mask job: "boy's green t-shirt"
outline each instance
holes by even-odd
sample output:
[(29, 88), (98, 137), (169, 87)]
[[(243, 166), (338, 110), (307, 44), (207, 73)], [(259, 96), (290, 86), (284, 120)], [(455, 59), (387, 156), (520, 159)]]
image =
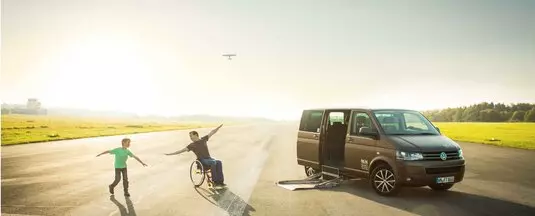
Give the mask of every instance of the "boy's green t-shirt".
[(115, 168), (125, 168), (127, 167), (126, 162), (128, 158), (128, 156), (133, 157), (133, 154), (127, 149), (121, 147), (111, 150), (110, 152), (115, 155), (115, 164), (114, 162)]

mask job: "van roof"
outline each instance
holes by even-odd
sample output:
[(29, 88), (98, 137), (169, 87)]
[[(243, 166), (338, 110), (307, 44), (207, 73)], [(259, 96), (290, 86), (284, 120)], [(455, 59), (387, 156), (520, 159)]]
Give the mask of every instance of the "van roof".
[(362, 107), (320, 107), (322, 108), (319, 107), (315, 108), (308, 108), (303, 110), (354, 110), (356, 109), (370, 111), (415, 111), (419, 112), (416, 110), (410, 109), (392, 108), (380, 108)]

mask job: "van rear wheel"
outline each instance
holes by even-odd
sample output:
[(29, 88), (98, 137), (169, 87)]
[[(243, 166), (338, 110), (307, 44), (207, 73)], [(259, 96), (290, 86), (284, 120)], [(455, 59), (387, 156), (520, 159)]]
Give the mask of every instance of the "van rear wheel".
[(384, 196), (389, 196), (394, 195), (398, 193), (400, 187), (397, 181), (396, 175), (394, 173), (392, 168), (386, 164), (380, 164), (374, 168), (370, 177), (370, 183), (377, 194)]
[(314, 175), (320, 172), (320, 171), (311, 167), (307, 166), (303, 167), (305, 168), (305, 172), (307, 177), (313, 176)]
[(435, 184), (429, 185), (430, 188), (436, 191), (446, 191), (450, 189), (455, 185), (453, 184), (449, 183), (451, 184)]

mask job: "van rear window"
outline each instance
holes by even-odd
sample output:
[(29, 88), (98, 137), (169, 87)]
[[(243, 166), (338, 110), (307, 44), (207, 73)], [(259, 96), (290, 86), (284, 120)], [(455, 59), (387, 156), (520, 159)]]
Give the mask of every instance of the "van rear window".
[(343, 124), (344, 124), (344, 113), (342, 112), (330, 112), (329, 115), (329, 124), (332, 125), (333, 125), (334, 122), (339, 122)]
[(319, 132), (319, 128), (320, 128), (323, 116), (323, 111), (319, 111), (315, 110), (313, 111), (304, 111), (302, 117), (300, 125), (300, 129), (301, 131), (314, 132)]

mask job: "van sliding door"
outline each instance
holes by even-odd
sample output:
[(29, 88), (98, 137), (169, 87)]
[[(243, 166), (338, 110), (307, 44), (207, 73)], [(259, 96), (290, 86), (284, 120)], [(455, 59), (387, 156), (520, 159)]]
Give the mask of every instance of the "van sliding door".
[(319, 169), (320, 165), (320, 146), (321, 126), (324, 114), (324, 110), (305, 110), (302, 115), (298, 134), (297, 145), (297, 156), (298, 164), (301, 165), (308, 166)]

